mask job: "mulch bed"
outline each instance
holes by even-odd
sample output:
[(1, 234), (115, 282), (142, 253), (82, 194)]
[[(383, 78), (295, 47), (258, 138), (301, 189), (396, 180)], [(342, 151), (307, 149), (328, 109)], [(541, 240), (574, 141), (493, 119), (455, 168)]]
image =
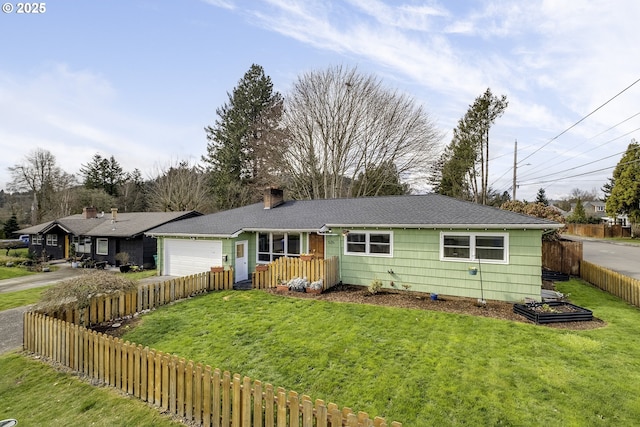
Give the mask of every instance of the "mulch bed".
[[(513, 304), (504, 301), (486, 300), (486, 306), (478, 306), (478, 299), (438, 295), (438, 300), (431, 300), (428, 294), (406, 291), (383, 291), (376, 294), (371, 294), (366, 287), (358, 286), (344, 285), (335, 287), (319, 295), (296, 292), (281, 293), (273, 289), (265, 291), (271, 293), (294, 298), (307, 298), (319, 300), (377, 305), (405, 308), (437, 311), (486, 317), (525, 323), (535, 324), (522, 316), (513, 312)], [(546, 327), (571, 330), (584, 330), (600, 328), (607, 324), (603, 321), (594, 317), (592, 321), (565, 322), (540, 325)], [(545, 283), (544, 288), (553, 289), (553, 283)]]
[[(284, 292), (274, 289), (264, 290), (267, 292), (284, 297), (299, 298), (338, 302), (366, 304), (413, 309), (437, 311), (486, 317), (531, 324), (536, 324), (521, 315), (513, 312), (513, 304), (504, 301), (486, 300), (486, 305), (479, 307), (477, 299), (461, 297), (438, 295), (438, 300), (431, 300), (428, 294), (400, 290), (396, 291), (388, 291), (384, 290), (375, 294), (371, 294), (366, 287), (347, 285), (333, 287), (333, 288), (320, 294), (316, 294), (297, 292)], [(135, 326), (141, 320), (137, 315), (132, 317), (118, 320), (111, 323), (92, 327), (92, 329), (118, 338)], [(595, 329), (605, 326), (606, 322), (594, 317), (591, 321), (549, 323), (540, 325), (545, 327), (570, 330), (584, 330)], [(542, 288), (554, 290), (553, 282), (545, 281)], [(120, 325), (117, 327), (113, 327), (114, 322)]]

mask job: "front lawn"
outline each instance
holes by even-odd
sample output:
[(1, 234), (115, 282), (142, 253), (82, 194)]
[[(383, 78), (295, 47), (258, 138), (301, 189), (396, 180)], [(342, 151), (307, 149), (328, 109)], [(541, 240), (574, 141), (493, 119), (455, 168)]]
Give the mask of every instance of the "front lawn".
[(286, 298), (260, 291), (231, 291), (217, 292), (159, 309), (143, 317), (141, 324), (122, 338), (128, 340), (302, 393), (376, 416), (402, 422), (404, 426), (449, 425), (529, 425), (536, 426), (597, 425), (614, 426), (635, 424), (640, 416), (640, 311), (576, 279), (561, 285), (560, 291), (571, 293), (572, 302), (593, 310), (595, 315), (609, 324), (596, 330), (572, 331), (531, 324), (430, 311)]
[(34, 288), (18, 291), (0, 293), (0, 311), (18, 307), (20, 307), (37, 303), (40, 299), (43, 292), (52, 285), (42, 287)]
[[(0, 259), (0, 280), (19, 277), (36, 273), (27, 270), (27, 268), (19, 265), (22, 262), (28, 259), (28, 249), (22, 248), (20, 249), (12, 249), (7, 252), (6, 250), (1, 250)], [(13, 263), (14, 267), (6, 267), (7, 263)]]
[(18, 419), (18, 426), (120, 426), (124, 427), (131, 426), (174, 426), (183, 425), (160, 414), (158, 410), (134, 398), (122, 396), (111, 388), (92, 386), (80, 380), (74, 375), (57, 372), (52, 367), (28, 357), (15, 353), (0, 355), (0, 419)]

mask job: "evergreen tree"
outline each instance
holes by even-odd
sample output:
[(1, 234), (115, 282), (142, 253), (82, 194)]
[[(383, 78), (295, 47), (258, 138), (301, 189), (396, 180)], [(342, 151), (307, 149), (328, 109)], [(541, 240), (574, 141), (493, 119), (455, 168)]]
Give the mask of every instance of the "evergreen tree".
[[(229, 95), (226, 103), (216, 111), (218, 118), (213, 126), (205, 127), (208, 141), (207, 154), (202, 159), (208, 166), (212, 179), (212, 191), (218, 209), (229, 209), (253, 201), (250, 194), (245, 193), (245, 187), (250, 186), (259, 173), (258, 168), (262, 163), (258, 158), (264, 150), (259, 149), (269, 131), (256, 124), (260, 123), (264, 124), (263, 115), (276, 111), (282, 100), (280, 94), (274, 91), (270, 77), (266, 76), (261, 66), (253, 64)], [(275, 126), (278, 120), (273, 120), (271, 125)]]
[(544, 188), (540, 188), (538, 191), (536, 199), (536, 202), (539, 203), (543, 204), (545, 206), (549, 206), (549, 202), (546, 196), (546, 192), (545, 192)]
[(609, 197), (610, 196), (612, 191), (615, 184), (615, 180), (611, 177), (610, 176), (607, 183), (605, 183), (601, 189), (604, 194), (602, 201), (606, 202)]
[(575, 208), (574, 208), (572, 213), (567, 217), (567, 223), (577, 223), (582, 224), (589, 223), (584, 207), (582, 203), (581, 199), (577, 199)]
[(3, 227), (4, 236), (9, 239), (13, 238), (12, 234), (20, 229), (20, 228), (18, 223), (16, 214), (15, 213), (11, 215), (11, 216), (5, 223)]
[(629, 145), (625, 153), (614, 170), (612, 179), (613, 185), (610, 195), (606, 198), (606, 209), (607, 215), (611, 218), (616, 218), (618, 214), (626, 214), (634, 224), (640, 220), (640, 144), (634, 139)]
[(84, 178), (84, 186), (88, 189), (101, 189), (111, 196), (117, 197), (119, 194), (119, 188), (125, 180), (125, 175), (122, 168), (112, 155), (108, 160), (96, 153), (90, 162), (81, 166), (80, 171)]
[(489, 88), (480, 96), (469, 107), (464, 117), (459, 120), (458, 125), (454, 130), (452, 141), (445, 152), (445, 158), (441, 168), (441, 183), (437, 187), (439, 193), (459, 198), (466, 199), (467, 194), (471, 196), (476, 203), (487, 204), (489, 200), (489, 187), (488, 183), (489, 167), (489, 131), (496, 119), (501, 116), (508, 105), (505, 94), (499, 97), (492, 94)]

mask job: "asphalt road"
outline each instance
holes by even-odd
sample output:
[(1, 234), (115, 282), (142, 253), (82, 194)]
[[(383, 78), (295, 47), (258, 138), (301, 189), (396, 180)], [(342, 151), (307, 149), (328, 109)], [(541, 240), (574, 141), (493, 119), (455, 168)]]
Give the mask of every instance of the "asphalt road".
[(640, 279), (640, 245), (591, 239), (582, 238), (575, 236), (564, 236), (572, 240), (581, 240), (583, 243), (583, 259), (590, 262), (620, 273), (633, 278)]
[[(2, 293), (28, 289), (54, 284), (72, 277), (80, 275), (88, 270), (71, 268), (70, 263), (62, 262), (55, 265), (59, 268), (55, 271), (11, 279), (0, 280), (0, 298), (2, 298)], [(21, 348), (23, 337), (23, 313), (30, 308), (26, 306), (3, 311), (0, 311), (0, 355), (10, 350)], [(140, 282), (157, 282), (167, 280), (168, 276), (156, 276), (143, 279)]]

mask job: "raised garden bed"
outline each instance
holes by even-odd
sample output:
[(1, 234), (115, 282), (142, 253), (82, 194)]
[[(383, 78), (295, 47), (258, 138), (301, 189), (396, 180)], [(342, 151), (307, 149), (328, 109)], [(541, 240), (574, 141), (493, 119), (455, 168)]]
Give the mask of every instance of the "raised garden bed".
[(513, 311), (538, 324), (561, 322), (590, 321), (594, 319), (592, 311), (567, 302), (555, 301), (555, 302), (520, 304), (514, 304)]

